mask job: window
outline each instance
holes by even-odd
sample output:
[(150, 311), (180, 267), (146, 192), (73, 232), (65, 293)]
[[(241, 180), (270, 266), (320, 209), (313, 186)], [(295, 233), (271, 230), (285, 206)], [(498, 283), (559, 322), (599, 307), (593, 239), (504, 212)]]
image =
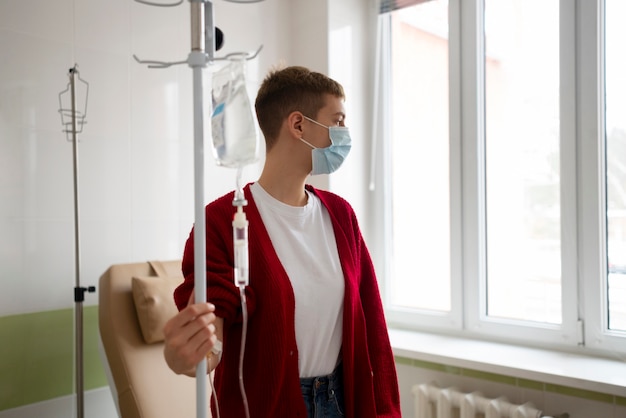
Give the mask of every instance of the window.
[(486, 283), (487, 315), (497, 317), (561, 324), (560, 177), (559, 137), (559, 4), (559, 0), (485, 0), (485, 52), (484, 59), (485, 83), (486, 228), (487, 260)]
[(394, 258), (392, 279), (390, 288), (391, 302), (394, 306), (448, 312), (451, 308), (450, 288), (449, 191), (448, 100), (448, 30), (447, 1), (431, 1), (395, 11), (391, 15), (391, 39), (393, 43), (391, 50), (391, 112), (393, 132), (390, 148), (392, 163), (391, 167), (392, 191), (392, 253)]
[(626, 119), (626, 61), (619, 50), (625, 36), (626, 3), (621, 0), (592, 0), (580, 3), (555, 0), (429, 0), (380, 14), (383, 30), (383, 95), (391, 110), (381, 126), (388, 126), (381, 163), (386, 234), (374, 251), (385, 251), (385, 302), (390, 323), (397, 325), (556, 348), (580, 347), (587, 352), (626, 352)]

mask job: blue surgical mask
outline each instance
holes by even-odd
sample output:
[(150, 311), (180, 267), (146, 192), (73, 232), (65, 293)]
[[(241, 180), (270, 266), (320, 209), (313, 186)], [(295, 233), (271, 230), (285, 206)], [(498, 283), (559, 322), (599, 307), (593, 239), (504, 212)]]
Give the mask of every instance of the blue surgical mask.
[(331, 146), (324, 148), (317, 148), (302, 138), (299, 139), (312, 148), (312, 168), (311, 175), (326, 174), (332, 173), (340, 167), (351, 149), (351, 140), (348, 127), (332, 126), (326, 126), (314, 120), (304, 116), (308, 120), (329, 130), (329, 135), (331, 142)]

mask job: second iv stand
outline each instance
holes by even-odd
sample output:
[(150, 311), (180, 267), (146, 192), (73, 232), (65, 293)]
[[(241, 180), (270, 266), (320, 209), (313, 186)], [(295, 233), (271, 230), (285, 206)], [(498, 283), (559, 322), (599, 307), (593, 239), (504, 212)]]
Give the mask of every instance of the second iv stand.
[[(75, 284), (74, 291), (75, 313), (75, 369), (77, 413), (78, 418), (84, 418), (84, 382), (83, 359), (83, 304), (85, 292), (95, 292), (95, 286), (82, 287), (80, 277), (79, 205), (78, 192), (78, 161), (77, 134), (81, 132), (85, 121), (89, 84), (81, 79), (76, 65), (69, 70), (69, 82), (67, 88), (59, 94), (59, 111), (67, 138), (72, 141), (73, 151), (73, 177), (74, 211), (75, 257)], [(80, 98), (84, 105), (82, 110), (77, 109), (77, 99), (79, 87), (84, 91), (84, 97)], [(67, 106), (67, 99), (69, 95), (69, 106)]]

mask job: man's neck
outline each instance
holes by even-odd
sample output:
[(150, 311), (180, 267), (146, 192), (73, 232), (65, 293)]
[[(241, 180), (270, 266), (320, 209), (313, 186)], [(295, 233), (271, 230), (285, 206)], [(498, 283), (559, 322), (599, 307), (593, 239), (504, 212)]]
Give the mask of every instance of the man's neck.
[(274, 156), (268, 155), (262, 172), (258, 182), (264, 190), (276, 199), (290, 206), (304, 206), (307, 202), (307, 196), (305, 192), (305, 186), (307, 174), (297, 172), (297, 168), (288, 163), (284, 164), (279, 163), (290, 160), (279, 159)]
[(262, 174), (258, 181), (259, 185), (270, 195), (281, 202), (291, 206), (305, 206), (307, 202), (307, 196), (305, 192), (305, 183), (303, 182), (298, 183), (289, 180), (284, 177), (273, 178)]

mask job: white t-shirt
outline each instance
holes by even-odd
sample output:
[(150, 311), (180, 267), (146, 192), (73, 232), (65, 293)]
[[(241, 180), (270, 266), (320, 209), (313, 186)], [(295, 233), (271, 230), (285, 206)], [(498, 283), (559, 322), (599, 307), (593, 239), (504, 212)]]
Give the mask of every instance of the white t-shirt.
[(299, 367), (300, 377), (310, 377), (330, 374), (337, 365), (341, 351), (344, 289), (344, 278), (339, 258), (333, 229), (329, 214), (316, 195), (307, 192), (308, 200), (304, 207), (296, 207), (287, 205), (270, 196), (258, 183), (254, 183), (250, 189), (274, 248), (291, 282), (295, 298), (295, 332), (299, 355)]

